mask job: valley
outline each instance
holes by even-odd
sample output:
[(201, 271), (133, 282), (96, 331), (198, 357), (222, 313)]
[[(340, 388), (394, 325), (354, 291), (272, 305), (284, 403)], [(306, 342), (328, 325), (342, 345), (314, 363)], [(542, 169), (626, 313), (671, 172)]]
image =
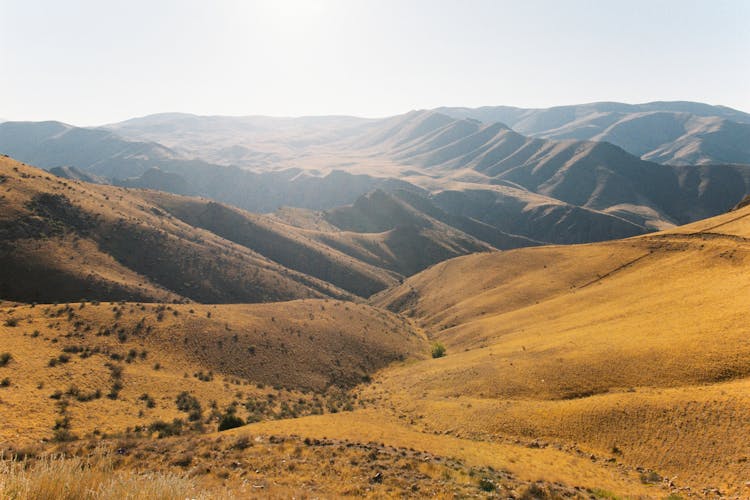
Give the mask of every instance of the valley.
[[(0, 144), (38, 166), (6, 156), (0, 158), (0, 451), (0, 496), (36, 498), (64, 483), (74, 499), (88, 494), (78, 486), (117, 496), (120, 490), (148, 498), (327, 497), (690, 498), (747, 497), (749, 473), (746, 418), (750, 352), (746, 312), (750, 280), (745, 270), (750, 249), (749, 165), (703, 161), (654, 163), (593, 136), (578, 136), (573, 122), (557, 124), (571, 136), (549, 132), (554, 115), (498, 109), (449, 108), (375, 120), (342, 117), (283, 119), (159, 115), (90, 130), (52, 123), (0, 123)], [(745, 120), (725, 109), (719, 119), (690, 108), (700, 119)], [(610, 132), (638, 116), (612, 114)], [(674, 103), (671, 110), (637, 109), (631, 113), (688, 113)], [(514, 127), (480, 120), (504, 115)], [(258, 149), (251, 154), (237, 145), (244, 141)], [(140, 478), (155, 477), (147, 491)]]

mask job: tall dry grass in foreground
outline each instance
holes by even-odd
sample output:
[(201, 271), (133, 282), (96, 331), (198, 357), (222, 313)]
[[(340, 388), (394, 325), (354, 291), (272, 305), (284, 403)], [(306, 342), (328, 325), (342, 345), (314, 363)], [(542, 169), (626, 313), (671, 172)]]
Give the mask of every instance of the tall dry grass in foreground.
[(88, 459), (53, 456), (31, 461), (17, 461), (0, 458), (0, 499), (28, 500), (130, 499), (134, 500), (161, 499), (183, 500), (187, 498), (207, 498), (206, 494), (198, 489), (193, 481), (183, 476), (173, 474), (151, 473), (140, 474), (128, 471), (115, 471), (112, 463), (107, 454)]

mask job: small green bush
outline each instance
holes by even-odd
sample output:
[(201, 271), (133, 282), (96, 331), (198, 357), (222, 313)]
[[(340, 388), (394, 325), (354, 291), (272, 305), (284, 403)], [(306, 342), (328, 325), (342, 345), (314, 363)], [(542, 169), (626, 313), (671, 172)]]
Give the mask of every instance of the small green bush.
[(12, 359), (12, 355), (8, 352), (3, 352), (5, 353), (0, 354), (0, 367), (6, 366), (10, 361)]
[(432, 358), (438, 358), (442, 357), (446, 355), (446, 350), (445, 346), (441, 343), (440, 342), (436, 342), (432, 344), (431, 351)]
[(218, 431), (223, 431), (225, 430), (243, 426), (246, 424), (243, 419), (233, 414), (229, 413), (222, 416), (218, 426)]

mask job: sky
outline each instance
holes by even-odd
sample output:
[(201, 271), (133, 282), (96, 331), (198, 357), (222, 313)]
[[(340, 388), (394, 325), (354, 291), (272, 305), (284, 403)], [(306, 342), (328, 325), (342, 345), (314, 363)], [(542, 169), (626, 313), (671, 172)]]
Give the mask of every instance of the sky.
[(750, 1), (744, 0), (267, 0), (48, 0), (0, 0), (0, 118), (8, 120), (59, 120), (81, 126), (99, 125), (154, 113), (176, 111), (207, 115), (258, 115), (291, 116), (339, 114), (376, 117), (441, 106), (512, 105), (522, 107), (541, 107), (599, 101), (644, 102), (659, 100), (688, 100), (727, 105), (750, 113)]

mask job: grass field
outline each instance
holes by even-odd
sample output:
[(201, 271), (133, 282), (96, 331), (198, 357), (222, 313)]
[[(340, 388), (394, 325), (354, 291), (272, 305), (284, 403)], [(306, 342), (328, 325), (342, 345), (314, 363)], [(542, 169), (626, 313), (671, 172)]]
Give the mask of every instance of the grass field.
[[(103, 283), (118, 284), (164, 302), (140, 302), (0, 303), (0, 448), (2, 452), (1, 497), (44, 498), (50, 488), (69, 488), (71, 499), (89, 495), (64, 481), (81, 475), (88, 491), (114, 498), (128, 490), (137, 498), (156, 498), (170, 488), (182, 497), (400, 497), (404, 496), (546, 498), (750, 498), (750, 420), (750, 325), (746, 320), (750, 294), (750, 206), (715, 218), (660, 233), (617, 241), (575, 246), (550, 246), (468, 255), (437, 264), (372, 298), (369, 303), (321, 298), (257, 304), (170, 303), (186, 300), (100, 253), (98, 243), (69, 235), (55, 239), (25, 240), (24, 255), (38, 264), (35, 272), (45, 273), (45, 259), (70, 273), (93, 261)], [(287, 272), (265, 261), (268, 283)], [(178, 235), (187, 228), (168, 217), (163, 226)], [(279, 278), (278, 283), (305, 293), (299, 280)], [(139, 492), (140, 477), (151, 474), (153, 489)], [(433, 342), (445, 345), (445, 357), (430, 357)], [(26, 196), (14, 184), (2, 199)], [(205, 236), (222, 248), (236, 250), (232, 244)], [(215, 282), (198, 285), (222, 295)]]

